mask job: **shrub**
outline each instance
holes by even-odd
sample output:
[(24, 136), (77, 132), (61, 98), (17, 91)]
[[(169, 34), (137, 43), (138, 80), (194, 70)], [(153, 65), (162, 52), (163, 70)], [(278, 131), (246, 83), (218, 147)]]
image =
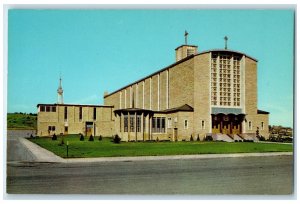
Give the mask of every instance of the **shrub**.
[(100, 142), (102, 140), (102, 136), (100, 134), (99, 139)]
[(265, 137), (261, 136), (259, 138), (260, 141), (266, 141)]
[(157, 136), (156, 141), (157, 142), (159, 142), (159, 138)]
[(205, 141), (213, 141), (213, 139), (211, 135), (207, 135), (205, 138)]
[(89, 140), (90, 141), (94, 141), (94, 139), (93, 135), (90, 135)]
[(84, 141), (84, 138), (83, 134), (80, 133), (79, 136), (80, 134), (80, 141)]
[(33, 135), (31, 133), (30, 138), (33, 138)]
[(121, 139), (117, 134), (113, 137), (113, 142), (116, 143), (120, 143)]
[(198, 133), (197, 140), (198, 141), (200, 141), (200, 138)]
[(191, 134), (190, 141), (194, 141), (193, 136)]
[(55, 133), (54, 132), (52, 139), (53, 140), (57, 140), (57, 137)]

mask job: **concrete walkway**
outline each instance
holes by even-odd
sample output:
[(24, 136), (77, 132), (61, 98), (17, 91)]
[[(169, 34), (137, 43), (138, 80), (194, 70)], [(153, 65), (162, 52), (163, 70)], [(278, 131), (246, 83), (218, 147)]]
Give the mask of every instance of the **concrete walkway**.
[(31, 162), (65, 162), (65, 159), (62, 158), (47, 150), (43, 148), (42, 148), (36, 144), (29, 141), (29, 140), (20, 137), (18, 139), (20, 143), (24, 148), (25, 152), (24, 150), (25, 155), (28, 152), (34, 155), (35, 156), (31, 157)]
[(28, 153), (32, 154), (31, 158), (31, 162), (44, 162), (67, 163), (72, 163), (95, 162), (100, 162), (123, 161), (142, 161), (149, 160), (147, 161), (154, 160), (165, 160), (188, 159), (205, 159), (218, 158), (239, 157), (253, 157), (268, 156), (293, 155), (293, 152), (281, 152), (259, 153), (245, 153), (223, 154), (211, 154), (189, 155), (182, 155), (160, 156), (149, 156), (127, 157), (112, 157), (90, 158), (76, 158), (64, 159), (45, 149), (35, 144), (24, 138), (17, 138), (26, 151), (23, 152), (28, 154)]

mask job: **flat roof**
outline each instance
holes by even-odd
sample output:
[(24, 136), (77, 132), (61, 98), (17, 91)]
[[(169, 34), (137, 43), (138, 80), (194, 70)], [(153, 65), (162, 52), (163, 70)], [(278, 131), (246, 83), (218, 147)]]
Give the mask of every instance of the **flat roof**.
[(178, 47), (174, 49), (176, 50), (184, 46), (193, 47), (199, 47), (195, 45), (180, 45), (182, 46), (178, 46)]
[(86, 107), (106, 107), (113, 108), (114, 106), (96, 105), (92, 105), (78, 104), (59, 104), (55, 103), (53, 104), (37, 104), (37, 107), (42, 106), (40, 105), (47, 106), (71, 106)]
[[(235, 53), (246, 56), (247, 57), (257, 62), (258, 62), (258, 60), (244, 53), (232, 50), (224, 49), (211, 49), (213, 50), (208, 50), (197, 53), (193, 55), (193, 54), (170, 65), (155, 72), (142, 78), (131, 83), (118, 89), (117, 90), (110, 93), (104, 96), (104, 98), (105, 98), (114, 94), (121, 90), (122, 90), (132, 85), (140, 82), (148, 78), (157, 74), (173, 67), (190, 59), (196, 56), (204, 54), (211, 52), (228, 52)], [(185, 45), (182, 45), (177, 48), (183, 46)], [(189, 46), (194, 46), (192, 45), (186, 45)]]

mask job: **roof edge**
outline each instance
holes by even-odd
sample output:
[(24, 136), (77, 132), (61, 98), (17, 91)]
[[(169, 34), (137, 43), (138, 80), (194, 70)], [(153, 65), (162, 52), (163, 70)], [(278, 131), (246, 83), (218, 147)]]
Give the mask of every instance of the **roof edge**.
[(42, 105), (47, 106), (75, 106), (90, 107), (109, 107), (113, 108), (114, 106), (103, 105), (99, 105), (83, 104), (59, 104), (55, 103), (51, 104), (46, 104), (40, 103), (42, 104), (37, 104), (37, 108), (38, 107)]
[(196, 45), (181, 45), (176, 48), (174, 49), (176, 50), (180, 48), (181, 47), (186, 46), (193, 47), (197, 47), (198, 49), (198, 46)]
[(132, 85), (140, 82), (148, 78), (157, 74), (158, 73), (162, 72), (175, 66), (190, 59), (194, 57), (196, 55), (191, 55), (174, 63), (157, 71), (140, 79), (133, 82), (114, 91), (113, 92), (106, 95), (103, 97), (105, 98), (114, 94), (121, 90), (126, 88)]
[(213, 52), (232, 52), (240, 54), (245, 56), (257, 62), (259, 61), (255, 58), (253, 57), (252, 57), (249, 55), (245, 54), (245, 53), (233, 50), (225, 49), (213, 49), (209, 50), (205, 50), (196, 54), (197, 55), (206, 54), (204, 53)]

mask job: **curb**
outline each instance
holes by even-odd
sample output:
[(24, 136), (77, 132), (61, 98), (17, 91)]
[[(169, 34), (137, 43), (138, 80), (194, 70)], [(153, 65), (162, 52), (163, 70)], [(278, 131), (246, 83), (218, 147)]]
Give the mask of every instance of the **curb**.
[(126, 157), (113, 157), (91, 158), (76, 158), (64, 159), (65, 164), (66, 163), (75, 163), (94, 162), (102, 162), (129, 161), (145, 161), (166, 160), (170, 160), (191, 159), (205, 159), (224, 158), (228, 158), (249, 157), (256, 157), (277, 156), (292, 156), (294, 152), (272, 152), (270, 153), (246, 153), (224, 154), (212, 154), (190, 155), (183, 155), (161, 156), (148, 156)]

